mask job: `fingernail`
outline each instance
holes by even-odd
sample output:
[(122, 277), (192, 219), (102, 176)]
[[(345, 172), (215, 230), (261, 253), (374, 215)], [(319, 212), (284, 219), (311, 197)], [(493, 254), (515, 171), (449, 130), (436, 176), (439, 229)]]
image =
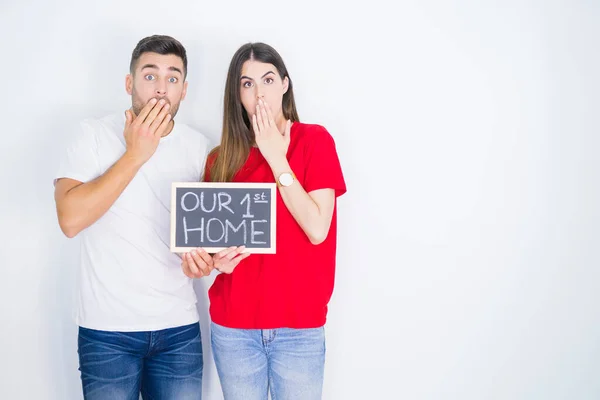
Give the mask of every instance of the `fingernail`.
[(157, 101), (156, 98), (152, 98), (150, 101), (151, 104), (157, 103), (155, 102)]
[(163, 99), (161, 99), (159, 103), (161, 104), (161, 105), (165, 103), (165, 100)]

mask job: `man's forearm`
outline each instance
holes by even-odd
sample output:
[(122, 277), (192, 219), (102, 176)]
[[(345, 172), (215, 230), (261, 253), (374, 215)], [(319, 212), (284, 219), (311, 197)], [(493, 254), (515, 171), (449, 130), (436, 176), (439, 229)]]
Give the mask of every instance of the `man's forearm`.
[(114, 203), (134, 177), (143, 164), (126, 154), (102, 175), (92, 181), (75, 186), (65, 191), (56, 193), (57, 212), (60, 226), (66, 236), (73, 237), (103, 216)]

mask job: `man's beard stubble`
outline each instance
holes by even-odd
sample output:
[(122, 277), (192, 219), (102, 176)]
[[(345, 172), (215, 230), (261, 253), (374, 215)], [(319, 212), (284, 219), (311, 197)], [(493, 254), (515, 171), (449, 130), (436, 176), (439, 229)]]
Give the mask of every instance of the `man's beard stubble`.
[[(148, 99), (148, 101), (144, 102), (141, 101), (134, 87), (133, 89), (132, 96), (132, 109), (135, 115), (139, 115), (141, 111), (147, 104), (151, 99)], [(173, 105), (167, 97), (158, 97), (156, 96), (152, 98), (159, 100), (164, 99), (170, 106), (168, 113), (171, 114), (171, 120), (175, 120), (174, 119), (178, 111), (179, 106), (179, 102)]]

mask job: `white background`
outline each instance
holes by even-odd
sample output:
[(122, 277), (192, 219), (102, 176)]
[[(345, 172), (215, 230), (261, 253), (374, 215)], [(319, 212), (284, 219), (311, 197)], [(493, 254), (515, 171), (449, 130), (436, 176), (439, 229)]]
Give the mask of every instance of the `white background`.
[[(70, 319), (79, 242), (62, 236), (55, 217), (52, 178), (71, 126), (81, 119), (124, 110), (131, 104), (123, 88), (132, 49), (140, 38), (156, 33), (173, 35), (188, 48), (190, 90), (177, 118), (218, 141), (226, 70), (234, 50), (247, 41), (265, 41), (280, 50), (294, 82), (301, 121), (325, 125), (336, 140), (349, 191), (340, 201), (337, 278), (327, 326), (326, 399), (578, 399), (600, 399), (600, 227), (599, 97), (600, 87), (600, 3), (596, 1), (467, 1), (328, 1), (82, 1), (2, 0), (0, 7), (0, 126), (0, 224), (0, 399), (81, 399), (76, 348), (76, 327)], [(208, 344), (206, 290), (211, 282), (206, 280), (197, 283), (205, 348), (205, 400), (222, 398)]]

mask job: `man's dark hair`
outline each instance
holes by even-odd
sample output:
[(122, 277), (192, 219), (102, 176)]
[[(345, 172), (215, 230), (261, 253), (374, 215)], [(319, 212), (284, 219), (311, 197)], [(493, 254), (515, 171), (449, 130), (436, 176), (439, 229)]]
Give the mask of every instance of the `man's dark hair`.
[(137, 62), (142, 54), (148, 52), (152, 52), (164, 55), (168, 55), (172, 54), (182, 58), (184, 69), (183, 73), (184, 79), (187, 74), (187, 57), (185, 48), (180, 42), (170, 36), (162, 35), (152, 35), (139, 41), (132, 53), (130, 65), (130, 74), (134, 72)]

